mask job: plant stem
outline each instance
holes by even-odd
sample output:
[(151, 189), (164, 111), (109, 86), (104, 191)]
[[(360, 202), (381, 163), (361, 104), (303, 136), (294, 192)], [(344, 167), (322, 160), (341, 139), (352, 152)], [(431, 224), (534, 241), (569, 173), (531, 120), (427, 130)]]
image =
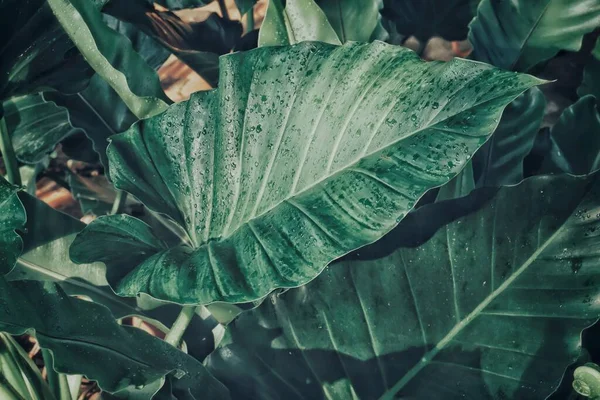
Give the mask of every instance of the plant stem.
[(218, 0), (219, 7), (221, 11), (223, 18), (227, 20), (230, 20), (230, 18), (225, 1), (226, 0)]
[(71, 396), (66, 376), (55, 371), (53, 367), (53, 359), (51, 353), (46, 349), (42, 349), (42, 355), (45, 367), (46, 367), (47, 378), (48, 384), (52, 392), (57, 400), (70, 400)]
[(123, 208), (126, 202), (127, 198), (127, 192), (122, 191), (118, 191), (111, 210), (110, 215), (114, 215), (119, 213)]
[(4, 115), (0, 120), (0, 147), (7, 174), (8, 181), (14, 185), (21, 186), (21, 179), (15, 152), (9, 134)]
[(173, 324), (170, 330), (165, 337), (164, 341), (170, 344), (175, 347), (178, 347), (183, 335), (184, 334), (192, 319), (194, 314), (195, 314), (196, 306), (183, 306), (182, 310)]
[(254, 8), (252, 8), (248, 11), (247, 16), (247, 24), (246, 33), (252, 32), (254, 29), (255, 24), (254, 15)]

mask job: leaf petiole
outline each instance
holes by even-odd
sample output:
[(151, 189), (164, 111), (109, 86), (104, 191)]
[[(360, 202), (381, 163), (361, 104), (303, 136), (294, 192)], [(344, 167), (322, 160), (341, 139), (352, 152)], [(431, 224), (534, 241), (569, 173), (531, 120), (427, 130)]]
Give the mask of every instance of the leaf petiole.
[(7, 174), (8, 181), (14, 185), (21, 186), (21, 179), (17, 161), (14, 149), (8, 130), (4, 116), (0, 120), (0, 151), (2, 155)]
[(195, 313), (197, 306), (183, 306), (177, 318), (173, 324), (170, 330), (165, 337), (164, 341), (170, 344), (175, 347), (178, 347), (182, 337), (190, 323)]

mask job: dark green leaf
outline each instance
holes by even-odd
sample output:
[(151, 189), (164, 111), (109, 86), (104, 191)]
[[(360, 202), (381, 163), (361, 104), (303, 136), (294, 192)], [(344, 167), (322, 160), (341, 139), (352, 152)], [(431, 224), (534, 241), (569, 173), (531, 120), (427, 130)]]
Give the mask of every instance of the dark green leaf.
[(161, 5), (171, 10), (176, 10), (190, 8), (195, 8), (204, 6), (212, 2), (211, 1), (199, 0), (155, 0), (156, 3)]
[(383, 29), (380, 24), (380, 17), (379, 12), (383, 5), (382, 0), (317, 0), (318, 6), (322, 9), (331, 25), (337, 34), (339, 40), (343, 43), (350, 41), (368, 42), (371, 38), (376, 29)]
[(168, 99), (162, 90), (158, 77), (154, 71), (133, 48), (131, 42), (124, 36), (112, 29), (104, 22), (102, 14), (93, 2), (85, 0), (47, 0), (54, 14), (86, 60), (94, 69), (119, 95), (134, 115), (141, 119), (161, 112), (167, 107)]
[(589, 94), (594, 95), (598, 99), (600, 99), (600, 39), (598, 39), (594, 48), (585, 66), (582, 84), (577, 91), (578, 95), (582, 97)]
[(594, 0), (515, 0), (511, 1), (495, 0), (483, 0), (479, 6), (476, 17), (470, 24), (469, 39), (473, 46), (472, 58), (486, 62), (501, 68), (519, 71), (526, 71), (537, 64), (553, 57), (561, 50), (578, 51), (581, 47), (583, 35), (600, 26), (600, 0)]
[(581, 330), (598, 318), (600, 289), (598, 234), (600, 230), (600, 182), (594, 178), (578, 178), (563, 176), (530, 178), (517, 186), (502, 188), (486, 207), (444, 227), (431, 240), (417, 248), (396, 248), (387, 256), (368, 261), (345, 261), (333, 264), (315, 280), (304, 287), (273, 296), (256, 310), (242, 314), (229, 328), (230, 342), (208, 358), (208, 366), (230, 389), (235, 399), (321, 399), (376, 398), (437, 399), (458, 398), (481, 399), (543, 399), (556, 388), (568, 364), (574, 361), (580, 351)]
[(32, 164), (39, 162), (49, 153), (53, 151), (57, 143), (69, 136), (79, 131), (70, 124), (67, 110), (53, 103), (44, 101), (41, 94), (29, 95), (11, 98), (3, 103), (6, 123), (11, 137), (17, 158), (22, 162)]
[(0, 48), (0, 102), (14, 96), (32, 93), (52, 88), (71, 93), (81, 90), (86, 84), (92, 72), (81, 55), (76, 50), (73, 44), (65, 34), (50, 10), (45, 0), (31, 0), (26, 2), (19, 0), (1, 0), (0, 5), (0, 35), (3, 43)]
[(246, 302), (258, 299), (277, 287), (294, 287), (312, 280), (328, 262), (358, 247), (374, 241), (394, 227), (428, 189), (443, 184), (457, 174), (477, 148), (483, 144), (495, 126), (504, 106), (526, 89), (542, 82), (529, 76), (499, 71), (483, 64), (457, 59), (449, 63), (426, 63), (410, 50), (381, 43), (363, 44), (353, 43), (338, 47), (320, 43), (306, 43), (289, 47), (268, 47), (221, 57), (221, 82), (218, 90), (194, 94), (189, 101), (173, 105), (163, 114), (139, 123), (123, 134), (114, 136), (109, 147), (110, 176), (117, 187), (133, 194), (152, 210), (168, 215), (187, 232), (190, 243), (167, 249), (142, 222), (123, 217), (103, 217), (93, 222), (78, 237), (71, 248), (71, 258), (77, 262), (103, 261), (107, 264), (109, 281), (118, 294), (131, 297), (142, 291), (160, 299), (182, 303)]
[(165, 375), (173, 372), (186, 382), (195, 398), (225, 399), (229, 398), (227, 390), (207, 372), (200, 362), (159, 339), (135, 328), (118, 326), (109, 310), (98, 304), (70, 297), (56, 284), (27, 281), (8, 282), (0, 277), (0, 330), (15, 334), (21, 334), (33, 330), (41, 347), (52, 350), (55, 371), (71, 374), (82, 374), (97, 381), (100, 387), (109, 392), (125, 391), (133, 393), (164, 379)]
[(26, 220), (26, 215), (22, 205), (17, 196), (17, 192), (18, 188), (12, 185), (0, 177), (0, 271), (0, 275), (4, 275), (11, 271), (22, 249), (23, 243), (16, 231), (22, 229)]
[(235, 0), (236, 6), (237, 6), (239, 10), (241, 15), (245, 15), (247, 12), (253, 8), (257, 1), (258, 0)]
[(130, 22), (149, 35), (158, 43), (186, 63), (212, 85), (216, 86), (218, 78), (218, 55), (229, 53), (242, 35), (242, 25), (237, 21), (228, 20), (220, 17), (215, 13), (211, 13), (206, 20), (199, 22), (187, 23), (171, 12), (156, 11), (152, 6), (139, 1), (132, 3), (128, 1), (111, 1), (104, 11), (122, 20)]
[(563, 112), (559, 120), (551, 131), (552, 148), (542, 168), (544, 172), (567, 172), (578, 175), (586, 174), (600, 168), (600, 113), (597, 101), (594, 96), (589, 95), (582, 98)]
[(94, 75), (87, 89), (74, 95), (64, 95), (54, 92), (44, 92), (44, 98), (68, 110), (72, 125), (83, 130), (93, 143), (95, 151), (99, 154), (103, 165), (108, 167), (108, 160), (106, 156), (106, 150), (109, 136), (122, 132), (129, 128), (138, 119), (129, 110), (119, 96), (100, 76)]
[(287, 0), (284, 8), (282, 0), (273, 0), (269, 2), (266, 14), (259, 33), (258, 44), (259, 47), (268, 46), (274, 46), (294, 44), (304, 41), (319, 41), (334, 44), (341, 44), (337, 34), (329, 22), (326, 15), (313, 0)]
[(385, 24), (393, 26), (398, 33), (405, 36), (415, 36), (420, 42), (427, 42), (432, 36), (440, 36), (447, 40), (464, 40), (467, 36), (469, 23), (474, 16), (472, 4), (472, 0), (384, 0), (384, 7), (382, 11), (382, 19), (387, 20)]
[(461, 197), (466, 195), (474, 189), (484, 187), (497, 187), (516, 184), (524, 179), (524, 160), (531, 151), (543, 119), (546, 106), (546, 101), (542, 92), (535, 87), (520, 96), (507, 106), (498, 125), (491, 138), (473, 157), (472, 163), (450, 182), (441, 188), (437, 199), (442, 200)]

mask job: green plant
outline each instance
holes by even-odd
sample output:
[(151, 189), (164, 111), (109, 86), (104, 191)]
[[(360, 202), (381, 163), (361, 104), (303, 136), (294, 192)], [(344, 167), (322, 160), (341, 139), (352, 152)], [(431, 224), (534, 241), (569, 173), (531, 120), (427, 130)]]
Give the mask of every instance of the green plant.
[[(0, 4), (3, 33), (0, 144), (6, 180), (0, 178), (0, 332), (10, 369), (0, 369), (0, 391), (6, 398), (76, 399), (79, 380), (67, 385), (67, 374), (94, 380), (106, 399), (330, 399), (457, 398), (526, 399), (597, 394), (596, 363), (600, 354), (580, 337), (600, 316), (600, 188), (596, 171), (600, 166), (600, 119), (597, 72), (600, 1), (390, 1), (270, 0), (260, 30), (256, 33), (254, 1), (235, 1), (246, 27), (231, 19), (232, 2), (218, 1), (220, 11), (201, 22), (184, 19), (185, 11), (207, 5), (202, 1), (137, 1), (37, 0), (25, 4), (4, 0)], [(173, 53), (213, 87), (172, 105), (154, 71)], [(95, 215), (89, 225), (50, 207), (34, 196), (39, 177), (52, 180), (79, 200), (78, 211)], [(425, 61), (434, 36), (472, 42), (471, 60)], [(45, 381), (9, 335), (31, 334), (41, 348), (48, 376)], [(64, 156), (86, 162), (81, 169), (64, 168)], [(394, 43), (417, 39), (418, 53)]]

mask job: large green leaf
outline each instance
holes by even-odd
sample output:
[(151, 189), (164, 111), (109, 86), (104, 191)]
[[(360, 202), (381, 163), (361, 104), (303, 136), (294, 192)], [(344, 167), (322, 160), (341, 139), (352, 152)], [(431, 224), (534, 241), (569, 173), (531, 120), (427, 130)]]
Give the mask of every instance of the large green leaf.
[(319, 41), (334, 44), (341, 44), (340, 40), (336, 32), (331, 25), (323, 11), (313, 0), (287, 0), (284, 8), (282, 0), (273, 0), (269, 2), (265, 17), (259, 33), (258, 44), (259, 47), (268, 46), (274, 46), (294, 44), (304, 41)]
[[(86, 226), (80, 221), (53, 209), (44, 203), (20, 191), (19, 195), (11, 199), (15, 205), (25, 209), (27, 216), (27, 221), (23, 229), (21, 229), (25, 215), (14, 211), (14, 209), (2, 207), (0, 217), (12, 217), (14, 227), (22, 230), (23, 250), (21, 255), (20, 239), (15, 236), (5, 236), (15, 238), (15, 242), (5, 241), (3, 248), (7, 249), (12, 245), (14, 253), (12, 260), (18, 259), (9, 266), (15, 268), (5, 276), (9, 281), (20, 280), (33, 280), (55, 282), (69, 295), (83, 296), (109, 308), (115, 319), (134, 315), (140, 317), (165, 331), (171, 326), (180, 310), (178, 306), (171, 304), (159, 304), (144, 297), (131, 299), (117, 296), (109, 287), (105, 277), (105, 266), (99, 263), (76, 265), (69, 259), (68, 250), (76, 234)], [(201, 360), (212, 351), (219, 329), (215, 320), (206, 315), (196, 314), (193, 319), (183, 338), (187, 343), (189, 353)]]
[(134, 115), (141, 119), (161, 112), (167, 107), (168, 99), (162, 90), (157, 76), (154, 71), (132, 47), (131, 42), (124, 36), (109, 27), (104, 20), (102, 14), (95, 3), (87, 0), (47, 0), (50, 7), (63, 28), (92, 67), (117, 93)]
[(474, 189), (484, 187), (497, 187), (516, 184), (524, 179), (524, 160), (530, 153), (532, 149), (543, 119), (546, 106), (546, 101), (543, 93), (538, 88), (532, 88), (520, 96), (507, 106), (503, 113), (499, 124), (490, 140), (478, 150), (469, 166), (464, 169), (450, 182), (440, 189), (437, 200), (442, 200), (461, 197), (466, 195)]
[(470, 25), (469, 39), (473, 46), (472, 58), (486, 62), (501, 68), (522, 71), (526, 71), (535, 65), (552, 57), (562, 50), (576, 51), (580, 49), (584, 35), (600, 26), (600, 0), (515, 0), (511, 1), (495, 0), (483, 0), (478, 7), (477, 15)]
[(173, 372), (185, 381), (194, 398), (229, 399), (226, 389), (206, 371), (200, 362), (159, 339), (135, 328), (119, 326), (109, 310), (101, 305), (67, 296), (56, 284), (27, 281), (8, 282), (0, 277), (0, 330), (15, 334), (21, 334), (33, 330), (40, 346), (52, 351), (55, 371), (71, 374), (82, 374), (97, 381), (101, 388), (109, 392), (128, 392), (133, 394), (144, 389), (146, 385), (156, 385), (154, 391), (159, 390), (165, 375)]
[(581, 85), (577, 91), (578, 95), (582, 97), (589, 94), (594, 95), (598, 99), (600, 99), (600, 39), (598, 39), (593, 50), (592, 51), (586, 64), (584, 70), (583, 80)]
[(421, 41), (425, 42), (434, 36), (440, 36), (447, 40), (464, 40), (467, 36), (469, 23), (473, 17), (472, 0), (384, 0), (384, 8), (381, 15), (387, 24), (392, 24), (399, 33), (406, 36), (414, 36)]
[(578, 178), (563, 176), (530, 178), (517, 186), (503, 188), (487, 206), (442, 228), (431, 240), (417, 248), (400, 248), (391, 240), (392, 253), (367, 261), (345, 261), (333, 264), (319, 277), (304, 287), (273, 296), (256, 310), (242, 314), (230, 327), (230, 342), (209, 358), (209, 367), (230, 389), (235, 399), (393, 399), (543, 399), (557, 387), (567, 365), (575, 360), (580, 351), (580, 333), (599, 316), (600, 281), (598, 235), (600, 231), (600, 182), (594, 178)]
[(600, 111), (597, 100), (594, 96), (589, 95), (579, 99), (576, 103), (564, 110), (559, 120), (554, 126), (551, 131), (552, 148), (542, 167), (544, 172), (567, 172), (578, 175), (586, 174), (600, 168)]
[(45, 0), (32, 0), (24, 2), (20, 0), (1, 0), (0, 5), (0, 35), (2, 42), (0, 51), (0, 102), (10, 97), (37, 92), (41, 90), (52, 88), (72, 93), (82, 89), (92, 72), (81, 55), (75, 50), (74, 46), (54, 17)]
[(67, 110), (53, 103), (44, 101), (42, 94), (33, 94), (11, 98), (3, 103), (6, 123), (10, 134), (17, 158), (24, 163), (34, 164), (40, 161), (55, 148), (56, 144), (65, 138), (79, 131), (70, 124)]
[(22, 205), (17, 196), (17, 192), (18, 188), (12, 185), (0, 177), (0, 210), (3, 210), (0, 214), (0, 275), (3, 275), (11, 271), (22, 249), (23, 244), (21, 238), (16, 232), (17, 229), (22, 229), (26, 220), (26, 215)]
[(317, 0), (318, 6), (322, 9), (331, 25), (342, 43), (349, 41), (369, 42), (374, 33), (376, 28), (383, 29), (380, 25), (380, 16), (379, 12), (383, 5), (382, 0)]
[(146, 225), (130, 217), (101, 217), (89, 225), (73, 243), (70, 257), (77, 262), (103, 261), (107, 264), (109, 281), (118, 294), (131, 297), (142, 291), (157, 298), (181, 303), (244, 302), (258, 299), (277, 287), (294, 287), (312, 280), (328, 262), (355, 248), (374, 241), (394, 227), (428, 189), (444, 184), (459, 172), (474, 151), (483, 144), (498, 123), (503, 107), (526, 89), (541, 82), (530, 76), (500, 71), (483, 64), (458, 59), (448, 63), (426, 63), (410, 50), (378, 42), (370, 44), (349, 43), (341, 47), (309, 42), (289, 47), (267, 47), (222, 57), (219, 90), (194, 94), (189, 101), (173, 105), (163, 114), (136, 124), (128, 132), (114, 136), (108, 150), (111, 177), (117, 188), (130, 192), (153, 211), (166, 214), (186, 230), (190, 243), (167, 249)]

